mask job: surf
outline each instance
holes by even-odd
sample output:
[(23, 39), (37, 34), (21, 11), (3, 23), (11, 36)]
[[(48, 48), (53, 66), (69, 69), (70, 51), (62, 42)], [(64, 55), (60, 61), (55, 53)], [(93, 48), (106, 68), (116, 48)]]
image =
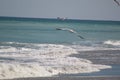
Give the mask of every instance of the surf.
[(120, 40), (108, 40), (103, 43), (106, 44), (116, 46), (120, 46)]
[(1, 47), (0, 45), (0, 78), (3, 79), (8, 79), (24, 77), (45, 77), (57, 75), (61, 74), (84, 73), (97, 72), (101, 70), (102, 69), (110, 68), (112, 67), (108, 65), (94, 64), (89, 60), (81, 58), (73, 57), (68, 56), (74, 54), (79, 54), (76, 48), (71, 47), (73, 46), (62, 44), (44, 44), (28, 43), (10, 42), (4, 42), (3, 42)]

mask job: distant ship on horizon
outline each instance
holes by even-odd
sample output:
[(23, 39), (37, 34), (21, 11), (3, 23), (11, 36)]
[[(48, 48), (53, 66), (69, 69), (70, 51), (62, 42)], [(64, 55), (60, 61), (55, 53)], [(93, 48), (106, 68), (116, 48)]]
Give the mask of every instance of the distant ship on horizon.
[(66, 17), (57, 17), (58, 20), (66, 20), (68, 18)]

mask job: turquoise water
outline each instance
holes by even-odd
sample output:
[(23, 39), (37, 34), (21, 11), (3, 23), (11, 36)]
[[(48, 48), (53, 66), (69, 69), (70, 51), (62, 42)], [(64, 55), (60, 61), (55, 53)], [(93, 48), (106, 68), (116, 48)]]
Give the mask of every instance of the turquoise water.
[[(49, 66), (51, 67), (56, 66), (58, 67), (67, 65), (70, 66), (72, 65), (68, 63), (74, 61), (79, 58), (77, 58), (66, 56), (63, 58), (61, 54), (72, 54), (80, 51), (103, 50), (120, 50), (120, 21), (100, 21), (80, 20), (68, 20), (70, 19), (64, 20), (52, 19), (26, 18), (22, 18), (4, 17), (0, 17), (0, 70), (2, 70), (7, 73), (9, 73), (5, 71), (10, 71), (6, 68), (11, 68), (11, 66), (12, 65), (6, 65), (10, 63), (10, 64), (14, 65), (12, 68), (15, 69), (21, 70), (21, 66), (25, 65), (25, 63), (27, 68), (29, 66), (26, 64), (36, 64), (36, 63), (43, 66)], [(119, 66), (118, 65), (116, 69), (116, 66), (112, 65), (114, 67), (111, 69), (107, 69), (97, 73), (85, 74), (76, 74), (80, 76), (86, 76), (93, 75), (97, 76), (101, 75), (120, 75), (120, 71), (117, 71), (117, 74), (116, 74), (116, 70)], [(63, 28), (72, 29), (85, 38), (86, 39), (80, 39), (76, 34), (68, 32), (69, 31), (60, 30), (56, 30), (56, 28)], [(3, 73), (0, 73), (0, 78), (6, 76), (2, 76), (7, 74)], [(56, 57), (52, 58), (48, 55), (53, 53), (53, 56), (58, 56)], [(8, 67), (3, 68), (3, 64), (4, 64)], [(59, 63), (59, 58), (62, 62)], [(44, 53), (45, 57), (42, 57)], [(16, 63), (20, 65), (16, 66)], [(13, 71), (12, 73), (17, 73)], [(113, 72), (113, 74), (108, 73)], [(77, 65), (79, 64), (75, 64), (73, 65)]]
[(120, 32), (120, 22), (110, 21), (90, 21), (72, 20), (66, 20), (64, 21), (52, 19), (34, 19), (16, 18), (0, 18), (0, 41), (9, 42), (23, 42), (44, 43), (71, 43), (75, 42), (82, 41), (82, 39), (80, 39), (74, 34), (72, 34), (66, 31), (57, 31), (56, 28), (68, 28), (72, 29), (76, 31), (87, 40), (97, 41), (114, 40), (120, 40), (120, 36), (119, 38)]

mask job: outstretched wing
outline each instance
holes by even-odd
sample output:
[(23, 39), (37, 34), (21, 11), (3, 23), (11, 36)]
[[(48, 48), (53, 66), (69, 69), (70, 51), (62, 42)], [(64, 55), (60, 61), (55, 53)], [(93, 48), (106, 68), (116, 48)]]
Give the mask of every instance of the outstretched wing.
[(82, 39), (86, 39), (80, 35), (76, 35), (80, 38)]
[(83, 37), (77, 32), (75, 30), (69, 29), (69, 32), (76, 34), (79, 38), (84, 39), (86, 38)]
[(77, 35), (79, 38), (84, 39), (86, 39), (80, 35), (75, 31), (73, 29), (65, 28), (56, 28), (56, 30), (61, 30), (68, 31)]
[(114, 0), (115, 4), (116, 2), (119, 7), (120, 5), (120, 3), (116, 0)]

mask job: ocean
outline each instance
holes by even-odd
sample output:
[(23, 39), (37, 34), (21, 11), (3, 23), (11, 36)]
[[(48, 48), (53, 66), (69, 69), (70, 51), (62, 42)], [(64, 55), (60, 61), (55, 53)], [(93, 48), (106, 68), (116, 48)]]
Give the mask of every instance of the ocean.
[[(25, 77), (35, 77), (58, 76), (71, 76), (69, 75), (76, 76), (103, 76), (120, 75), (120, 66), (119, 61), (117, 64), (118, 58), (119, 57), (120, 57), (120, 21), (106, 21), (84, 20), (76, 20), (68, 19), (62, 20), (58, 19), (36, 18), (26, 18), (6, 17), (0, 17), (0, 79), (18, 78)], [(90, 55), (88, 54), (93, 55), (92, 53), (96, 54), (100, 56), (100, 60), (104, 60), (99, 63), (96, 62), (94, 63), (95, 60), (98, 60), (99, 57), (93, 60), (93, 58), (91, 57), (87, 57)], [(70, 31), (64, 30), (56, 30), (56, 28), (69, 29), (76, 31), (75, 33), (71, 33)], [(103, 50), (105, 55), (106, 53), (111, 55), (110, 57), (99, 55)], [(82, 56), (82, 52), (86, 53), (87, 50), (87, 55), (86, 55), (82, 57), (77, 57), (74, 55), (77, 55)], [(111, 56), (113, 60), (117, 60), (115, 61), (111, 64), (112, 63), (108, 61), (111, 59)], [(78, 34), (85, 38), (81, 39), (78, 35)], [(107, 59), (108, 63), (104, 63)], [(107, 53), (108, 51), (112, 53)]]

